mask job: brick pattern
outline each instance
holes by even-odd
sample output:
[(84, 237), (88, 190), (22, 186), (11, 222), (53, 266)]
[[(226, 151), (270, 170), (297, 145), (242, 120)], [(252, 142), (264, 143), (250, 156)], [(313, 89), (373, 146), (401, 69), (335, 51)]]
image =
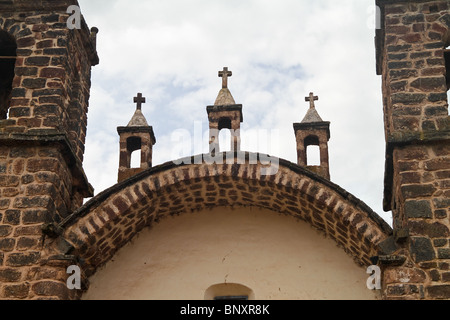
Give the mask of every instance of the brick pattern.
[(388, 139), (395, 140), (424, 136), (426, 132), (445, 131), (450, 129), (447, 100), (446, 71), (443, 49), (450, 44), (447, 40), (450, 24), (449, 1), (412, 2), (386, 5), (384, 12), (385, 31), (382, 68), (383, 78), (383, 88), (385, 100), (385, 126)]
[(262, 164), (197, 164), (177, 166), (171, 163), (148, 170), (104, 192), (93, 199), (60, 226), (65, 229), (63, 236), (74, 248), (73, 254), (79, 255), (85, 263), (82, 267), (88, 277), (92, 274), (115, 254), (117, 250), (132, 239), (140, 230), (157, 222), (167, 216), (194, 212), (219, 206), (255, 206), (268, 209), (306, 221), (332, 239), (361, 265), (371, 265), (370, 258), (378, 253), (378, 244), (387, 238), (392, 231), (388, 225), (360, 201), (330, 182), (296, 165), (282, 161), (277, 174), (270, 176), (260, 176)]
[(449, 221), (450, 205), (450, 144), (429, 144), (424, 145), (405, 146), (394, 150), (394, 165), (393, 184), (395, 188), (393, 194), (395, 207), (393, 211), (394, 221), (394, 230), (406, 230), (408, 236), (404, 242), (401, 251), (409, 259), (403, 264), (409, 268), (389, 268), (385, 274), (386, 298), (439, 299), (450, 298), (450, 225)]
[(46, 239), (42, 231), (46, 224), (60, 222), (83, 203), (83, 198), (92, 193), (82, 168), (90, 83), (90, 68), (99, 61), (88, 29), (83, 20), (81, 30), (69, 30), (66, 25), (68, 5), (77, 4), (76, 0), (55, 0), (50, 2), (46, 1), (11, 1), (0, 3), (0, 28), (14, 37), (18, 48), (8, 120), (0, 120), (0, 299), (68, 299), (76, 297), (76, 293), (67, 290), (65, 266), (73, 263), (64, 255), (54, 257), (46, 253)]
[[(297, 163), (301, 166), (306, 167), (310, 170), (329, 180), (330, 180), (329, 160), (328, 143), (330, 137), (329, 122), (319, 122), (315, 123), (294, 123), (294, 128), (297, 146)], [(307, 147), (311, 145), (317, 145), (320, 149), (320, 165), (316, 166), (308, 165), (307, 152)]]
[(383, 5), (384, 35), (382, 53), (382, 69), (385, 121), (387, 144), (387, 169), (385, 195), (386, 209), (392, 209), (394, 233), (400, 247), (396, 253), (405, 257), (404, 263), (384, 266), (384, 298), (389, 299), (450, 299), (450, 242), (450, 201), (450, 127), (449, 123), (446, 78), (446, 69), (443, 49), (450, 44), (450, 1), (387, 1), (379, 0)]
[(0, 14), (0, 28), (5, 30), (16, 38), (17, 46), (17, 53), (15, 77), (13, 81), (12, 97), (8, 120), (0, 121), (0, 133), (6, 134), (17, 133), (34, 133), (38, 130), (54, 131), (67, 133), (73, 149), (81, 162), (83, 158), (87, 121), (87, 110), (90, 86), (90, 75), (91, 65), (96, 63), (92, 56), (93, 47), (83, 39), (90, 38), (87, 30), (68, 30), (66, 23), (68, 16), (64, 10), (44, 13), (40, 11), (19, 11), (13, 12), (7, 12)]
[(63, 277), (60, 270), (49, 267), (41, 266), (44, 245), (42, 231), (42, 225), (53, 221), (59, 222), (69, 215), (72, 205), (79, 206), (83, 203), (71, 198), (73, 184), (71, 175), (66, 163), (61, 157), (60, 149), (54, 147), (16, 146), (12, 147), (1, 145), (0, 150), (0, 298), (11, 299), (33, 298), (40, 295), (41, 281), (49, 278), (62, 281)]

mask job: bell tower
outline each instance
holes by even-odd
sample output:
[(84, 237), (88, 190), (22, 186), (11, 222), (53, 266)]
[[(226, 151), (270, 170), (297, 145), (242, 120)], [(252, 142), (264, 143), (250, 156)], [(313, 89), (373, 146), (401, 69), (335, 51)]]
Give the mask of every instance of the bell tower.
[(240, 145), (241, 141), (240, 136), (240, 123), (243, 122), (242, 105), (240, 104), (236, 104), (234, 99), (228, 87), (228, 77), (232, 77), (232, 73), (227, 67), (223, 67), (223, 71), (219, 71), (219, 75), (222, 79), (222, 87), (213, 106), (208, 106), (207, 109), (210, 132), (209, 148), (211, 154), (220, 153), (219, 134), (222, 129), (229, 129), (231, 134), (231, 151), (236, 152), (240, 151)]
[[(118, 183), (144, 170), (152, 167), (152, 149), (156, 141), (152, 127), (149, 126), (142, 112), (142, 103), (147, 102), (140, 92), (133, 100), (137, 104), (137, 108), (132, 118), (126, 127), (119, 127), (117, 128), (120, 138), (120, 156), (118, 178)], [(137, 168), (132, 168), (131, 159), (132, 153), (136, 151), (140, 152), (140, 164)]]
[[(315, 102), (320, 98), (312, 93), (310, 93), (309, 97), (305, 97), (305, 101), (310, 103), (310, 108), (301, 123), (294, 123), (294, 129), (297, 143), (298, 165), (305, 167), (323, 177), (330, 180), (329, 161), (328, 142), (330, 138), (330, 122), (324, 122), (319, 115), (315, 107)], [(319, 165), (310, 165), (307, 156), (307, 148), (311, 146), (319, 146)]]
[(19, 299), (47, 297), (58, 298), (70, 298), (76, 293), (66, 291), (64, 282), (60, 276), (56, 279), (45, 279), (48, 274), (62, 274), (60, 267), (74, 262), (64, 256), (55, 257), (47, 256), (46, 245), (55, 232), (50, 226), (62, 221), (83, 204), (84, 198), (93, 196), (93, 188), (89, 183), (82, 167), (86, 134), (91, 68), (99, 63), (95, 42), (98, 29), (90, 30), (81, 14), (74, 17), (79, 24), (79, 28), (69, 28), (67, 22), (69, 18), (68, 8), (73, 5), (79, 9), (77, 0), (45, 1), (26, 1), (12, 0), (0, 2), (0, 232), (0, 299)]
[[(393, 247), (382, 260), (384, 279), (384, 293), (386, 298), (443, 299), (450, 299), (450, 287), (448, 283), (448, 268), (450, 261), (450, 225), (449, 221), (450, 207), (450, 120), (448, 112), (449, 67), (450, 57), (447, 49), (450, 44), (450, 4), (449, 0), (425, 1), (376, 0), (380, 13), (380, 29), (376, 30), (377, 73), (381, 75), (382, 85), (386, 147), (386, 155), (384, 193), (384, 211), (392, 211), (395, 242), (397, 247)], [(393, 263), (401, 271), (392, 270)]]

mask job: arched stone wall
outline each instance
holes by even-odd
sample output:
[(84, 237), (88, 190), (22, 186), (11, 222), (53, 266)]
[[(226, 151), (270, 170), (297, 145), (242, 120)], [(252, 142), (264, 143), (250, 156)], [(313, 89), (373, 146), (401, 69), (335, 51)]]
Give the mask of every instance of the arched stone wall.
[(90, 276), (101, 266), (111, 259), (117, 251), (145, 227), (156, 223), (165, 216), (176, 215), (217, 207), (259, 207), (295, 217), (307, 222), (334, 240), (361, 265), (371, 265), (370, 258), (378, 253), (378, 244), (391, 234), (391, 228), (375, 213), (362, 202), (338, 186), (301, 167), (284, 160), (279, 160), (278, 171), (272, 175), (261, 175), (264, 166), (260, 163), (250, 165), (251, 154), (247, 154), (247, 160), (240, 165), (235, 158), (233, 164), (185, 164), (177, 165), (171, 162), (145, 171), (106, 190), (94, 198), (60, 224), (59, 228), (64, 230), (61, 237), (73, 247), (70, 253), (79, 257), (86, 276)]

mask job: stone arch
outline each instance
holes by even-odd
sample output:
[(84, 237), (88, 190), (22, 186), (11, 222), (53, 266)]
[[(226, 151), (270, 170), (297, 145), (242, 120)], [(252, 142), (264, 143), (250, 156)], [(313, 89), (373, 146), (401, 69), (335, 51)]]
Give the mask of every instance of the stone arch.
[[(113, 257), (116, 251), (131, 240), (142, 229), (155, 223), (167, 216), (199, 211), (220, 206), (236, 207), (241, 206), (253, 206), (263, 208), (302, 219), (331, 238), (360, 265), (371, 265), (371, 257), (378, 254), (380, 243), (391, 235), (392, 231), (388, 224), (362, 202), (335, 184), (295, 164), (280, 159), (277, 172), (270, 176), (260, 175), (264, 166), (260, 163), (251, 164), (249, 160), (256, 155), (246, 153), (246, 162), (240, 163), (235, 157), (233, 163), (213, 164), (200, 163), (177, 165), (171, 162), (144, 171), (106, 190), (92, 199), (60, 224), (57, 229), (61, 230), (61, 240), (71, 246), (71, 254), (77, 256), (82, 263), (83, 269), (88, 277)], [(190, 158), (192, 163), (199, 157)]]
[(0, 119), (6, 119), (8, 113), (13, 85), (13, 81), (15, 76), (15, 66), (17, 58), (17, 43), (15, 37), (10, 34), (6, 30), (0, 29)]

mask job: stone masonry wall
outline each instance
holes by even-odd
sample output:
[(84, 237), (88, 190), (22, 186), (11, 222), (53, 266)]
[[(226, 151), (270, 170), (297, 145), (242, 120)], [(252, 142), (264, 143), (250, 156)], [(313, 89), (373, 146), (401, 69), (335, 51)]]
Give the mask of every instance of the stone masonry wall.
[(450, 1), (395, 1), (381, 0), (376, 2), (382, 7), (384, 35), (381, 51), (387, 155), (385, 198), (387, 210), (392, 210), (394, 233), (401, 248), (397, 253), (407, 258), (403, 262), (396, 265), (387, 265), (384, 274), (384, 293), (386, 299), (450, 299), (450, 201), (450, 126), (448, 108), (444, 48), (449, 45), (450, 25)]
[(65, 255), (54, 257), (47, 255), (45, 247), (46, 235), (42, 232), (49, 223), (59, 223), (83, 204), (83, 198), (93, 195), (83, 171), (82, 164), (86, 131), (91, 66), (97, 64), (98, 60), (89, 30), (83, 19), (81, 30), (68, 30), (66, 21), (69, 16), (66, 12), (69, 5), (78, 4), (75, 0), (29, 1), (12, 0), (0, 2), (0, 28), (13, 36), (17, 44), (17, 55), (11, 102), (8, 118), (0, 120), (0, 299), (65, 299), (73, 297), (73, 293), (66, 290), (66, 266), (74, 263)]
[(42, 228), (44, 224), (56, 221), (60, 221), (70, 214), (72, 178), (65, 160), (61, 158), (61, 151), (55, 146), (41, 147), (23, 145), (19, 146), (8, 146), (0, 145), (0, 299), (19, 299), (26, 298), (31, 299), (40, 295), (42, 290), (42, 280), (49, 276), (57, 281), (63, 279), (61, 271), (55, 270), (50, 271), (41, 266), (44, 243)]
[[(122, 246), (130, 241), (138, 232), (170, 215), (188, 214), (219, 206), (255, 206), (272, 210), (277, 214), (287, 214), (306, 221), (332, 239), (361, 265), (372, 265), (371, 257), (379, 254), (379, 244), (390, 236), (392, 231), (389, 226), (361, 202), (329, 181), (313, 174), (308, 170), (281, 160), (278, 172), (271, 176), (261, 176), (262, 164), (248, 164), (248, 157), (246, 163), (177, 165), (168, 163), (143, 172), (113, 187), (94, 198), (58, 227), (64, 230), (56, 244), (63, 239), (73, 247), (72, 254), (80, 257), (80, 266), (88, 277), (115, 255)], [(54, 254), (58, 254), (57, 245)]]

